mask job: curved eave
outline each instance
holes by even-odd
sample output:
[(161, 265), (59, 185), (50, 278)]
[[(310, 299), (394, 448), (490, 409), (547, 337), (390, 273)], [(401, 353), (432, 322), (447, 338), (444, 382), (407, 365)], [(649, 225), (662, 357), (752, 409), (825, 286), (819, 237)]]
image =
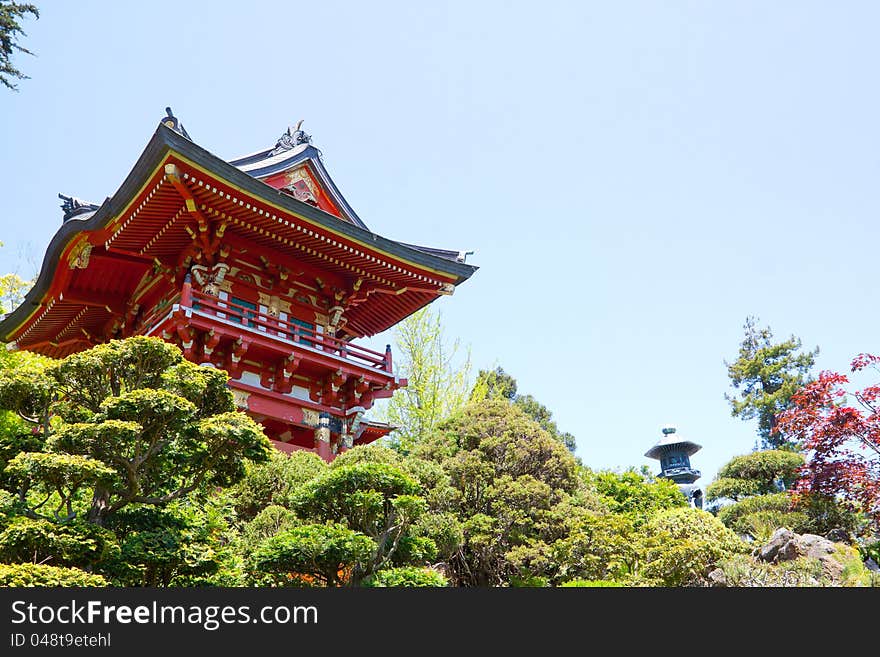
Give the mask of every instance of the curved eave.
[(453, 286), (465, 281), (477, 270), (476, 266), (451, 261), (411, 247), (371, 232), (367, 229), (334, 216), (275, 189), (207, 151), (161, 123), (131, 171), (115, 194), (104, 201), (95, 213), (86, 219), (74, 218), (63, 223), (50, 242), (44, 257), (38, 278), (21, 305), (0, 321), (0, 340), (9, 342), (33, 314), (38, 311), (51, 284), (64, 250), (78, 234), (104, 228), (124, 211), (169, 153), (174, 153), (192, 162), (254, 197), (300, 217), (316, 226), (344, 236), (412, 264), (442, 273), (454, 279)]

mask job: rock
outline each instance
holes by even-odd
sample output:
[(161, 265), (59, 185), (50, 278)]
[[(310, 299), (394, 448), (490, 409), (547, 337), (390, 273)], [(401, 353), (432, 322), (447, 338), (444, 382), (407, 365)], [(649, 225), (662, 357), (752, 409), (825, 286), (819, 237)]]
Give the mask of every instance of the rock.
[(779, 549), (774, 559), (774, 563), (785, 561), (791, 561), (799, 557), (799, 546), (797, 538), (790, 540)]
[(820, 559), (835, 552), (835, 543), (823, 537), (811, 534), (803, 534), (797, 540), (797, 549), (800, 556), (812, 557)]
[(720, 568), (716, 568), (708, 574), (707, 578), (710, 586), (713, 587), (728, 587), (728, 581), (724, 571)]
[(865, 560), (865, 566), (869, 571), (876, 572), (880, 572), (880, 566), (870, 557)]
[[(786, 528), (780, 528), (775, 531), (766, 545), (759, 549), (757, 556), (762, 560), (768, 562), (775, 562), (780, 551), (789, 543), (793, 540), (797, 539), (798, 535)], [(789, 557), (783, 560), (788, 560), (795, 557)]]
[(755, 553), (762, 561), (776, 564), (801, 558), (818, 561), (822, 568), (822, 578), (833, 583), (839, 583), (843, 576), (847, 564), (858, 558), (858, 553), (855, 548), (845, 543), (836, 543), (824, 537), (813, 534), (797, 534), (783, 527), (775, 531), (768, 542)]
[(839, 561), (832, 556), (826, 555), (818, 558), (822, 565), (823, 573), (825, 576), (830, 578), (834, 581), (839, 580), (843, 574), (844, 570), (844, 564)]

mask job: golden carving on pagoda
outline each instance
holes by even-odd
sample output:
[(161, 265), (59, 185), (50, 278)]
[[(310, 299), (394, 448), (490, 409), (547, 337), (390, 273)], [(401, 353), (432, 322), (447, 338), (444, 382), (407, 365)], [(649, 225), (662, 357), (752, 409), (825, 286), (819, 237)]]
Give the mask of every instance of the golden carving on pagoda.
[(291, 312), (291, 306), (289, 302), (276, 295), (270, 295), (260, 292), (259, 295), (259, 303), (267, 307), (267, 313), (271, 316), (278, 317), (281, 312), (285, 312), (289, 315)]
[(84, 241), (71, 250), (68, 261), (70, 269), (86, 269), (89, 264), (89, 260), (92, 249), (92, 245), (88, 241)]
[(299, 168), (289, 173), (287, 177), (288, 183), (283, 189), (289, 193), (298, 200), (312, 204), (317, 206), (317, 200), (318, 194), (311, 176), (306, 172), (304, 168)]
[(303, 423), (307, 425), (313, 426), (317, 426), (319, 423), (319, 413), (314, 410), (304, 408), (302, 409), (303, 419)]
[(251, 393), (241, 390), (233, 389), (232, 392), (233, 396), (233, 400), (237, 408), (248, 409), (248, 401)]
[(204, 293), (214, 296), (218, 295), (225, 278), (226, 273), (229, 269), (229, 265), (225, 263), (220, 262), (209, 268), (203, 265), (193, 265), (191, 269), (192, 276), (201, 287)]

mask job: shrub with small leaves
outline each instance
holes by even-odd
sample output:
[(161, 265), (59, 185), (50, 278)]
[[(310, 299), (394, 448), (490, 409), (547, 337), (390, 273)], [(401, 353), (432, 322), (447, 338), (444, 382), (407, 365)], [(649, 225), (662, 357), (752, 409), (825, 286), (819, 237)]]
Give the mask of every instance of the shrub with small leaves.
[(448, 587), (448, 580), (443, 574), (430, 568), (400, 567), (378, 571), (364, 581), (362, 586), (369, 587)]
[(74, 568), (68, 568), (29, 563), (15, 564), (0, 564), (0, 587), (108, 587), (108, 581), (100, 575), (93, 574)]

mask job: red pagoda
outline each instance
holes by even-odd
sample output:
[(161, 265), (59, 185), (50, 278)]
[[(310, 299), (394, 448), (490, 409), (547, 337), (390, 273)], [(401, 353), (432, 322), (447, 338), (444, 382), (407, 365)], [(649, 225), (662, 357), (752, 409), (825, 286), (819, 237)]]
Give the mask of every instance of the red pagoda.
[(228, 162), (196, 145), (170, 109), (119, 190), (99, 206), (63, 196), (64, 221), (49, 245), (38, 279), (22, 304), (0, 322), (0, 337), (12, 349), (24, 349), (59, 358), (109, 340), (138, 335), (159, 336), (180, 346), (187, 360), (228, 371), (236, 404), (259, 422), (279, 450), (312, 450), (328, 461), (341, 451), (386, 435), (393, 427), (364, 418), (376, 399), (389, 397), (407, 382), (394, 374), (390, 346), (380, 353), (359, 345), (353, 340), (384, 331), (469, 278), (477, 268), (465, 263), (465, 253), (405, 244), (371, 233), (344, 198), (325, 169), (320, 152), (299, 125), (286, 131), (273, 147)]

